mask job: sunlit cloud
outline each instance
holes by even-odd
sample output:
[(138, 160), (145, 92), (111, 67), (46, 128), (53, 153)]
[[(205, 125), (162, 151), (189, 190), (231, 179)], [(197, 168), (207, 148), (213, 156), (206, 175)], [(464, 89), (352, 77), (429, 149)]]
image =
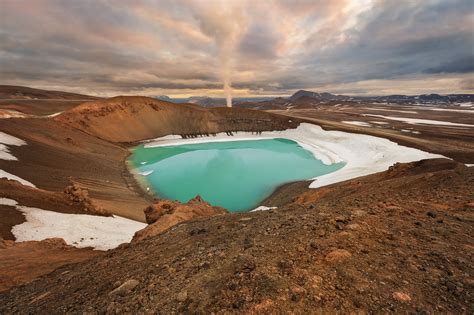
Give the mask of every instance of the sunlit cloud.
[(87, 0), (79, 1), (45, 0), (24, 1), (6, 0), (0, 2), (0, 84), (13, 84), (110, 96), (120, 94), (187, 96), (195, 95), (224, 96), (224, 81), (236, 96), (267, 95), (288, 95), (299, 89), (306, 89), (364, 95), (370, 94), (467, 93), (473, 93), (474, 56), (473, 5), (470, 0), (430, 0), (422, 1), (358, 0), (304, 1), (196, 0), (124, 1)]

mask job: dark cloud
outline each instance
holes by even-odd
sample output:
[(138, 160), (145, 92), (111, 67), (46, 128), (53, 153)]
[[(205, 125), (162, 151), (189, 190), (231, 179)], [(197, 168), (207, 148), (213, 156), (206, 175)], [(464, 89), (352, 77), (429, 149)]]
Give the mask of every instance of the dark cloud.
[[(202, 94), (221, 94), (223, 74), (229, 79), (239, 94), (284, 94), (303, 88), (329, 88), (339, 86), (341, 91), (368, 92), (366, 82), (372, 80), (390, 85), (394, 82), (402, 86), (401, 81), (421, 77), (435, 84), (441, 75), (455, 80), (459, 91), (472, 91), (472, 80), (466, 78), (474, 73), (473, 1), (467, 0), (392, 1), (388, 0), (283, 1), (146, 1), (116, 1), (96, 0), (72, 1), (46, 0), (24, 1), (6, 0), (0, 2), (0, 83), (33, 85), (40, 87), (52, 86), (97, 93)], [(440, 90), (445, 89), (444, 83), (438, 83)]]
[(275, 32), (269, 25), (265, 24), (261, 21), (258, 21), (251, 25), (242, 39), (239, 46), (239, 51), (243, 58), (261, 59), (270, 58), (275, 58), (277, 54), (278, 36)]
[(428, 73), (469, 73), (474, 72), (474, 56), (470, 55), (472, 56), (461, 57), (457, 59), (445, 62), (436, 66), (432, 68), (429, 68), (425, 71)]

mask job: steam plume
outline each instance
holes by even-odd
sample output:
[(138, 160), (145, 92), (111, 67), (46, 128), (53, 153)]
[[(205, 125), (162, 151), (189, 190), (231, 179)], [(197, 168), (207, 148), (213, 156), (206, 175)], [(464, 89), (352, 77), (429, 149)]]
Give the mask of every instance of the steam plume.
[(205, 1), (194, 3), (196, 7), (194, 14), (198, 21), (201, 31), (208, 36), (213, 39), (217, 46), (220, 65), (220, 71), (223, 82), (223, 89), (225, 94), (227, 107), (232, 107), (232, 90), (231, 83), (232, 63), (236, 46), (244, 32), (246, 23), (241, 2), (232, 2), (225, 0)]
[(230, 83), (227, 79), (224, 79), (224, 90), (226, 97), (226, 103), (227, 107), (232, 107), (232, 89)]

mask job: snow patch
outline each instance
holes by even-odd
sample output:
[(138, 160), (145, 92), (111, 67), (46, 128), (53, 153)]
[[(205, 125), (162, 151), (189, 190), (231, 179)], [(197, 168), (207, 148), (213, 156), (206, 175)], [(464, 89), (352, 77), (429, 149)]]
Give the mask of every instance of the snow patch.
[(0, 205), (12, 206), (16, 206), (18, 204), (17, 201), (13, 200), (14, 199), (4, 198), (0, 198)]
[(19, 118), (24, 118), (28, 116), (23, 113), (15, 110), (1, 109), (0, 110), (0, 119)]
[(417, 107), (423, 110), (438, 111), (453, 112), (466, 113), (470, 114), (474, 114), (474, 110), (464, 109), (466, 110), (456, 109), (441, 108), (427, 107)]
[(264, 206), (260, 206), (254, 209), (249, 211), (249, 212), (264, 211), (275, 209), (278, 207), (270, 207)]
[(145, 148), (209, 142), (237, 141), (282, 138), (293, 140), (305, 149), (309, 151), (326, 165), (342, 162), (346, 163), (344, 167), (334, 172), (313, 179), (310, 188), (315, 188), (386, 170), (392, 165), (398, 162), (404, 163), (431, 158), (438, 158), (443, 156), (426, 152), (416, 149), (403, 146), (386, 139), (373, 136), (337, 131), (326, 131), (319, 126), (307, 123), (302, 123), (295, 129), (290, 129), (282, 131), (263, 132), (259, 135), (244, 132), (238, 133), (234, 136), (228, 136), (224, 132), (212, 137), (206, 137), (190, 139), (181, 139), (159, 138), (146, 142)]
[(342, 123), (365, 127), (371, 127), (371, 124), (367, 123), (368, 122), (356, 121), (342, 121)]
[(5, 178), (18, 181), (19, 182), (23, 185), (29, 186), (35, 188), (36, 188), (36, 186), (30, 182), (21, 178), (17, 176), (0, 169), (0, 178)]
[(63, 113), (62, 111), (60, 112), (54, 113), (46, 116), (46, 117), (51, 118), (55, 117)]
[[(26, 142), (20, 139), (0, 131), (0, 159), (9, 160), (18, 160), (14, 155), (10, 153), (9, 149), (9, 145), (19, 146), (26, 145)], [(32, 183), (21, 178), (17, 176), (0, 169), (0, 178), (4, 178), (16, 180), (20, 182), (21, 184), (25, 185), (36, 188)]]
[(470, 127), (474, 127), (474, 125), (469, 124), (455, 123), (443, 121), (434, 120), (422, 119), (418, 119), (402, 117), (387, 116), (371, 114), (361, 114), (364, 116), (376, 117), (391, 120), (399, 121), (404, 122), (410, 124), (417, 124), (434, 125), (449, 126)]
[(9, 160), (17, 160), (17, 158), (11, 154), (9, 150), (8, 145), (19, 146), (26, 145), (26, 142), (20, 139), (0, 131), (0, 159)]
[(387, 111), (394, 112), (405, 113), (414, 114), (418, 114), (418, 112), (414, 111), (400, 110), (390, 109), (374, 108), (365, 108), (363, 109), (372, 110)]
[(91, 247), (98, 250), (106, 250), (114, 248), (123, 243), (130, 242), (135, 232), (144, 228), (146, 224), (121, 217), (116, 216), (108, 217), (80, 214), (65, 214), (36, 208), (16, 205), (16, 208), (23, 213), (27, 221), (13, 227), (12, 232), (18, 242), (25, 241), (38, 241), (55, 237), (64, 239), (67, 244), (78, 248)]

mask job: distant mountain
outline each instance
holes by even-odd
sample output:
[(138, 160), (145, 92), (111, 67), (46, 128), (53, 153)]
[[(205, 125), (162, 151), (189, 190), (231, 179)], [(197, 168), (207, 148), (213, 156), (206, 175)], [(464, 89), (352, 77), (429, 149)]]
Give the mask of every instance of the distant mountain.
[[(165, 95), (160, 95), (158, 96), (154, 96), (155, 99), (176, 103), (187, 103), (199, 105), (205, 107), (226, 107), (226, 99), (222, 98), (215, 98), (204, 96), (194, 96), (186, 98), (172, 98)], [(270, 100), (274, 99), (271, 97), (246, 97), (242, 98), (233, 98), (233, 105), (243, 108), (247, 107), (245, 104), (252, 104), (252, 105), (247, 106), (252, 109), (255, 102), (261, 102)]]
[(325, 92), (321, 93), (303, 90), (299, 90), (287, 99), (291, 101), (303, 100), (304, 97), (307, 100), (311, 99), (319, 101), (360, 101), (383, 102), (406, 103), (432, 104), (435, 103), (453, 103), (474, 102), (474, 94), (455, 94), (443, 95), (435, 94), (411, 95), (399, 95), (377, 96), (358, 96), (336, 95)]
[(163, 101), (172, 102), (174, 101), (169, 97), (166, 95), (157, 95), (159, 96), (155, 96), (152, 98), (158, 99)]
[(44, 90), (21, 86), (4, 85), (0, 85), (0, 99), (30, 100), (38, 99), (45, 100), (43, 99), (68, 100), (97, 100), (101, 98), (92, 96), (74, 93), (59, 91)]
[(204, 97), (196, 96), (198, 97), (191, 97), (185, 102), (188, 103), (197, 104), (206, 107), (219, 107), (226, 106), (226, 100), (222, 98), (218, 98)]
[(369, 98), (378, 101), (392, 102), (413, 103), (429, 104), (438, 103), (455, 103), (474, 102), (474, 95), (470, 94), (451, 94), (447, 95), (431, 94), (423, 94), (421, 95), (415, 95), (411, 96), (403, 95), (397, 95), (381, 96)]
[(314, 99), (327, 101), (334, 100), (345, 100), (352, 99), (352, 97), (343, 95), (336, 95), (329, 93), (325, 92), (321, 93), (308, 91), (304, 90), (299, 90), (291, 96), (290, 95), (289, 100), (294, 101), (303, 97), (311, 98)]

